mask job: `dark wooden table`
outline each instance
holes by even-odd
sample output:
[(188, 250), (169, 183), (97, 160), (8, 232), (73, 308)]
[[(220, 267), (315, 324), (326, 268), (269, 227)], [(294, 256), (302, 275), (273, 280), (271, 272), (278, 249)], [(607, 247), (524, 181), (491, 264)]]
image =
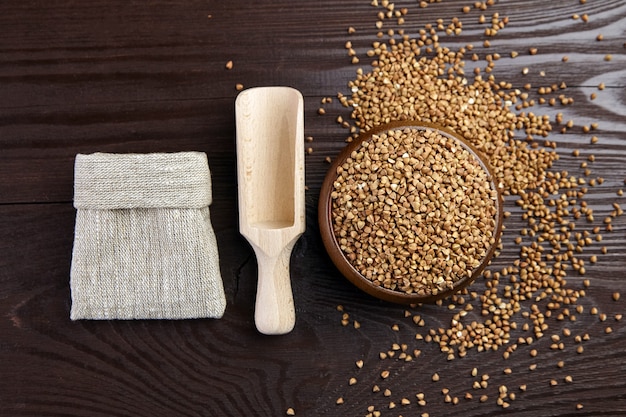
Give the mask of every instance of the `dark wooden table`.
[[(507, 359), (502, 358), (506, 347), (490, 352), (469, 351), (466, 357), (448, 360), (436, 344), (414, 339), (449, 321), (448, 303), (411, 308), (378, 301), (357, 290), (336, 271), (322, 245), (316, 221), (318, 192), (331, 158), (345, 145), (346, 130), (334, 121), (338, 115), (349, 121), (349, 111), (335, 101), (319, 116), (321, 98), (350, 93), (347, 85), (359, 67), (369, 70), (366, 52), (376, 37), (377, 8), (366, 1), (65, 1), (5, 0), (0, 3), (0, 416), (281, 416), (291, 408), (296, 415), (319, 416), (409, 416), (430, 415), (609, 416), (626, 414), (626, 325), (615, 316), (624, 312), (626, 300), (626, 219), (616, 216), (602, 243), (591, 247), (585, 257), (607, 250), (596, 264), (587, 264), (585, 277), (569, 270), (568, 285), (578, 289), (590, 281), (575, 321), (548, 317), (545, 337), (519, 346)], [(73, 164), (76, 153), (105, 152), (170, 152), (189, 150), (207, 152), (214, 183), (212, 212), (228, 306), (221, 320), (71, 322), (69, 277), (75, 213), (73, 206)], [(483, 60), (486, 53), (502, 55), (493, 74), (519, 88), (565, 82), (574, 105), (538, 105), (528, 110), (575, 121), (564, 135), (556, 126), (548, 139), (555, 142), (561, 158), (553, 168), (582, 177), (581, 159), (571, 156), (573, 148), (596, 157), (590, 178), (603, 177), (604, 183), (591, 187), (585, 199), (595, 209), (597, 226), (625, 198), (617, 195), (626, 185), (626, 3), (622, 0), (500, 1), (481, 12), (470, 0), (431, 2), (396, 1), (396, 9), (408, 8), (403, 27), (408, 35), (438, 20), (462, 19), (464, 32), (454, 38), (441, 34), (441, 42), (456, 47), (472, 42)], [(290, 335), (270, 337), (257, 334), (253, 320), (257, 263), (246, 241), (238, 234), (234, 134), (234, 103), (238, 82), (245, 87), (289, 84), (304, 94), (306, 135), (313, 138), (306, 160), (307, 229), (292, 256), (292, 278), (298, 324)], [(496, 272), (519, 258), (519, 247), (511, 242), (525, 224), (515, 213), (507, 219), (503, 249), (490, 268)], [(481, 13), (490, 20), (494, 12), (509, 18), (509, 24), (492, 39), (488, 52), (483, 49), (484, 27), (478, 21)], [(380, 353), (394, 349), (394, 343), (423, 351), (414, 361), (378, 358)], [(496, 402), (502, 384), (516, 395), (506, 410)], [(567, 327), (572, 336), (562, 336), (563, 349), (551, 349), (551, 336)], [(353, 66), (344, 44), (350, 39), (361, 61)], [(474, 390), (472, 384), (484, 374), (490, 375), (488, 387)], [(405, 312), (423, 317), (425, 326), (417, 327)], [(510, 343), (529, 335), (519, 327)], [(486, 280), (481, 278), (471, 289), (481, 292)], [(420, 407), (416, 393), (424, 392), (427, 404)], [(514, 199), (507, 199), (507, 210), (515, 210)], [(594, 133), (582, 128), (598, 122)], [(577, 344), (575, 335), (590, 338)], [(509, 58), (512, 50), (520, 51), (516, 59)]]

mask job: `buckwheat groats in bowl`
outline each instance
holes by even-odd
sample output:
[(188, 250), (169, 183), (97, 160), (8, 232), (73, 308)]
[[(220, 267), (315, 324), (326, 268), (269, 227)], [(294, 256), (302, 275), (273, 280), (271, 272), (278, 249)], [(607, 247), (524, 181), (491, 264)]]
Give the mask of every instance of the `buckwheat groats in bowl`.
[(332, 164), (322, 187), (319, 205), (320, 228), (325, 246), (336, 266), (351, 282), (369, 294), (388, 301), (404, 303), (432, 302), (458, 291), (471, 283), (487, 264), (492, 256), (501, 233), (502, 219), (502, 201), (489, 167), (465, 140), (453, 132), (431, 124), (403, 122), (385, 125), (369, 132), (349, 144)]

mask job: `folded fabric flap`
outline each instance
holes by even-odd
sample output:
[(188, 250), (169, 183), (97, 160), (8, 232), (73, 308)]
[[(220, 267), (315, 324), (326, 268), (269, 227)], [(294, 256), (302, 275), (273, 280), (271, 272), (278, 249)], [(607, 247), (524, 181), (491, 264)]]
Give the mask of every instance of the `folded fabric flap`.
[(120, 209), (143, 208), (201, 208), (211, 205), (212, 198), (210, 173), (206, 154), (201, 152), (179, 152), (175, 153), (121, 154), (104, 153), (76, 154), (74, 180), (74, 207), (82, 209)]

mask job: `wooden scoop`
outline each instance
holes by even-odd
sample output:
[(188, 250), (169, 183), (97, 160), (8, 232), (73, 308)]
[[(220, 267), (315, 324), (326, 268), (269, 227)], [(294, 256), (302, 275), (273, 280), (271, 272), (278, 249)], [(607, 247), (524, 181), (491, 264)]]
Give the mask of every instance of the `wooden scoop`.
[(295, 312), (289, 272), (290, 257), (294, 244), (305, 229), (304, 176), (304, 118), (303, 97), (299, 91), (288, 87), (259, 87), (242, 91), (235, 102), (239, 212), (240, 232), (252, 246), (258, 261), (258, 278), (255, 311), (255, 323), (259, 332), (270, 335), (290, 333), (295, 324)]

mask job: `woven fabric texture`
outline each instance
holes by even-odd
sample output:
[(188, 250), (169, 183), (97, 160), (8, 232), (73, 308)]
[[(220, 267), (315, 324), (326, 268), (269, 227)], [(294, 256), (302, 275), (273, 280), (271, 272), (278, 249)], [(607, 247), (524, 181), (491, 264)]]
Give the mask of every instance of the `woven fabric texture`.
[(210, 174), (206, 154), (198, 152), (181, 152), (177, 153), (123, 154), (98, 153), (86, 155), (78, 154), (75, 161), (74, 207), (78, 208), (95, 209), (166, 208), (201, 208), (210, 205), (212, 193)]
[(70, 281), (72, 297), (71, 319), (161, 319), (218, 318), (223, 315), (226, 303), (220, 270), (217, 244), (210, 218), (211, 187), (210, 176), (206, 154), (194, 151), (169, 154), (105, 154), (77, 155), (75, 166), (75, 205), (77, 211)]

